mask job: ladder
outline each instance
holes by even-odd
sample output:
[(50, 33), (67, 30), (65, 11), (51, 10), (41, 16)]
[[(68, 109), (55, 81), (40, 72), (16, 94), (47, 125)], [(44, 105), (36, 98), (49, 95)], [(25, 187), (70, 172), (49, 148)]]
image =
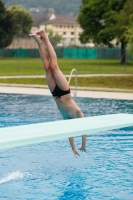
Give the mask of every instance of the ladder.
[(72, 69), (71, 73), (70, 74), (68, 82), (70, 86), (71, 77), (72, 79), (73, 72), (75, 72), (75, 91), (71, 92), (74, 94), (74, 97), (77, 97), (77, 70), (76, 69)]

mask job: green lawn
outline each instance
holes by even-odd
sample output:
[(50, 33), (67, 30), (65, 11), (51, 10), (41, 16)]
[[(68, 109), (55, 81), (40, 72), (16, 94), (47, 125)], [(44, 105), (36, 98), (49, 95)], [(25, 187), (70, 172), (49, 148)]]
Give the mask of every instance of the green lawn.
[[(107, 77), (107, 76), (105, 77), (81, 77), (83, 78), (79, 77), (78, 80), (78, 86), (96, 87), (109, 88), (114, 88), (129, 89), (133, 89), (133, 77), (131, 76), (112, 77)], [(74, 85), (75, 83), (75, 81), (73, 77), (72, 79), (72, 83), (71, 81), (70, 85)]]
[[(131, 76), (124, 76), (120, 77), (79, 77), (78, 80), (78, 86), (95, 87), (112, 88), (130, 89), (133, 89), (133, 77)], [(46, 85), (46, 79), (44, 78), (11, 78), (9, 79), (0, 79), (0, 83), (7, 83), (24, 84), (37, 84)], [(73, 77), (70, 83), (70, 86), (74, 86), (75, 84), (75, 80)]]
[[(119, 65), (119, 61), (117, 60), (96, 60), (66, 59), (58, 59), (58, 63), (62, 72), (65, 74), (70, 74), (70, 73), (73, 68), (77, 68), (78, 74), (98, 74), (102, 73), (103, 74), (119, 73), (124, 74), (133, 74), (133, 61), (128, 62), (126, 66)], [(40, 58), (20, 58), (20, 60), (13, 58), (0, 58), (0, 76), (4, 75), (8, 76), (13, 75), (44, 75), (44, 71), (42, 63)], [(115, 76), (116, 77), (79, 77), (78, 80), (78, 86), (99, 87), (118, 88), (129, 89), (133, 89), (133, 78), (132, 76), (128, 76), (124, 77), (124, 76), (119, 77)], [(46, 85), (46, 80), (43, 78), (11, 78), (9, 79), (0, 79), (0, 83), (6, 83), (27, 84), (41, 84)], [(72, 78), (70, 85), (75, 85), (75, 80)]]
[[(83, 74), (81, 73), (88, 74), (113, 73), (122, 73), (122, 74), (126, 73), (133, 74), (133, 61), (129, 61), (126, 66), (119, 65), (119, 60), (91, 60), (73, 59), (58, 59), (58, 63), (61, 70), (64, 74), (70, 74), (70, 71), (74, 68), (76, 68), (78, 70), (78, 74)], [(20, 58), (19, 60), (14, 58), (0, 58), (0, 76), (5, 75), (43, 75), (44, 73), (44, 71), (42, 63), (40, 58)]]

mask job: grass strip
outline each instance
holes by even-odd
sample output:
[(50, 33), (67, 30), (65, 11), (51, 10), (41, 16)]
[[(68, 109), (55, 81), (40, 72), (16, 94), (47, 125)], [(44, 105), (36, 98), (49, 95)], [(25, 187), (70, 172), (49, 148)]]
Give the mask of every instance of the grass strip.
[[(58, 59), (58, 63), (61, 70), (64, 74), (70, 74), (70, 73), (73, 68), (77, 68), (78, 74), (97, 74), (104, 73), (102, 74), (119, 73), (123, 74), (126, 73), (133, 74), (133, 61), (128, 61), (128, 63), (124, 66), (119, 64), (119, 60), (100, 60), (78, 59)], [(19, 58), (21, 59), (13, 58), (0, 58), (0, 76), (19, 75), (43, 75), (45, 72), (40, 58)]]
[[(102, 77), (79, 77), (78, 80), (78, 86), (90, 87), (94, 87), (111, 88), (130, 89), (133, 89), (133, 77), (129, 76), (113, 77), (104, 77), (100, 76)], [(46, 79), (44, 78), (10, 78), (6, 79), (0, 79), (0, 83), (21, 84), (35, 84), (46, 85)], [(72, 78), (70, 84), (70, 86), (74, 86), (75, 84), (75, 78)]]

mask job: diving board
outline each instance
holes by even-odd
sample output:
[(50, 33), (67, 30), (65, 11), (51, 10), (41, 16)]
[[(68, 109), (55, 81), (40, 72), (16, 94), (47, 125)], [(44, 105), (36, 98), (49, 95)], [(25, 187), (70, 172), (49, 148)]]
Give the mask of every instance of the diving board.
[(91, 116), (93, 117), (80, 118), (68, 120), (55, 121), (51, 122), (40, 123), (27, 125), (24, 125), (12, 127), (0, 128), (0, 149), (5, 149), (15, 147), (19, 147), (21, 146), (33, 144), (40, 143), (53, 140), (57, 140), (65, 138), (73, 137), (78, 136), (85, 134), (89, 135), (95, 133), (109, 130), (122, 128), (126, 127), (133, 126), (133, 114), (110, 114), (112, 115)]

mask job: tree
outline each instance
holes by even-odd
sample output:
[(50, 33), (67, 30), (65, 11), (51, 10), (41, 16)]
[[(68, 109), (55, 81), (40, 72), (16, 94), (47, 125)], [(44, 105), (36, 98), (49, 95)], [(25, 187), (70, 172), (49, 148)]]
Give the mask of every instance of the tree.
[(128, 48), (127, 49), (129, 53), (133, 56), (133, 15), (131, 15), (130, 19), (130, 23), (128, 27), (126, 27), (126, 32), (125, 30), (124, 37), (127, 42), (128, 46)]
[(0, 3), (0, 48), (2, 48), (6, 47), (11, 44), (12, 40), (13, 40), (14, 32), (14, 22), (12, 14), (8, 12), (5, 8), (3, 3), (2, 2), (1, 0)]
[(131, 13), (133, 13), (133, 9), (132, 4), (133, 4), (133, 0), (126, 0), (128, 1), (122, 0), (82, 0), (83, 5), (82, 6), (79, 13), (78, 20), (83, 30), (82, 34), (80, 35), (80, 39), (82, 43), (86, 43), (87, 42), (91, 39), (94, 43), (107, 45), (111, 47), (112, 45), (111, 41), (116, 38), (118, 43), (120, 42), (121, 44), (121, 53), (122, 57), (121, 61), (122, 65), (126, 61), (126, 57), (125, 50), (127, 42), (123, 35), (129, 23), (129, 18)]
[(122, 58), (121, 62), (122, 64), (126, 62), (126, 48), (128, 41), (126, 38), (125, 36), (124, 38), (125, 32), (126, 32), (128, 27), (130, 27), (130, 25), (133, 21), (133, 17), (132, 19), (131, 16), (133, 12), (133, 0), (126, 0), (126, 1), (123, 7), (117, 15), (116, 18), (117, 16), (116, 31), (117, 29), (116, 36), (118, 37), (121, 44), (121, 52)]
[(8, 10), (13, 16), (15, 23), (15, 35), (19, 35), (20, 36), (24, 34), (29, 34), (30, 31), (33, 23), (33, 20), (31, 15), (27, 10), (16, 5), (9, 7)]
[(35, 0), (3, 0), (3, 1), (6, 5), (6, 7), (8, 7), (12, 5), (19, 4), (26, 8), (26, 9), (35, 8), (40, 8), (41, 6), (41, 10), (39, 11), (43, 11), (44, 8), (52, 8), (54, 9), (56, 13), (61, 14), (70, 15), (70, 14), (74, 15), (74, 16), (78, 14), (79, 10), (79, 8), (81, 5), (81, 0), (37, 0), (39, 1)]
[(59, 43), (60, 43), (60, 42), (62, 38), (62, 36), (58, 34), (56, 34), (54, 35), (53, 31), (50, 29), (45, 30), (47, 31), (50, 41), (54, 47)]

